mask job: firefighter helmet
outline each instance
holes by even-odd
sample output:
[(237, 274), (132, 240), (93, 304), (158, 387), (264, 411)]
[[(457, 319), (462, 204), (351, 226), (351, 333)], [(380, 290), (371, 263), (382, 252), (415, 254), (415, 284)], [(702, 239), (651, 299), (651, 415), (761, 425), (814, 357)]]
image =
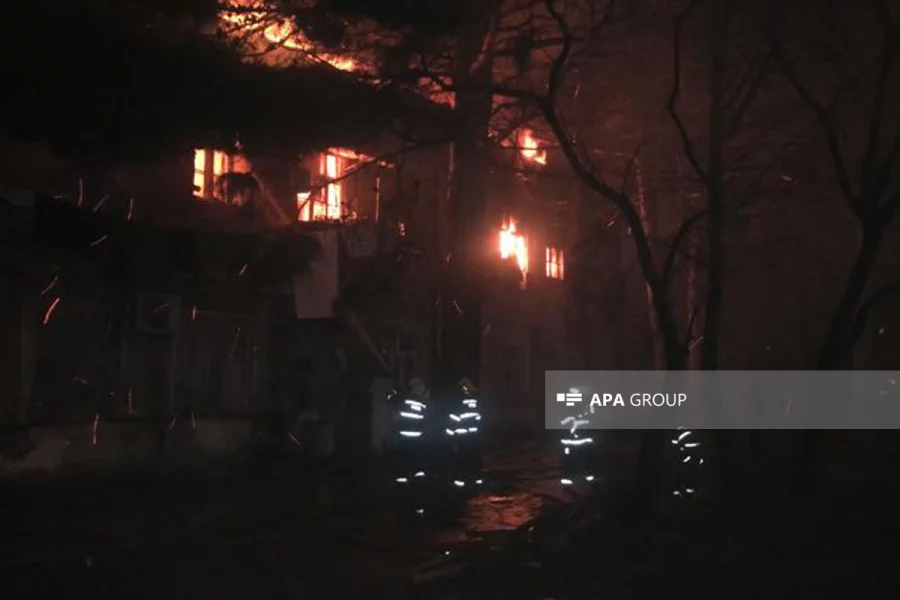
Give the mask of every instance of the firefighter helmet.
[(427, 388), (424, 382), (419, 378), (415, 378), (409, 381), (408, 388), (410, 393), (416, 396), (423, 397), (427, 394)]
[(471, 394), (475, 393), (476, 389), (474, 385), (471, 380), (467, 377), (463, 377), (456, 383), (463, 391)]

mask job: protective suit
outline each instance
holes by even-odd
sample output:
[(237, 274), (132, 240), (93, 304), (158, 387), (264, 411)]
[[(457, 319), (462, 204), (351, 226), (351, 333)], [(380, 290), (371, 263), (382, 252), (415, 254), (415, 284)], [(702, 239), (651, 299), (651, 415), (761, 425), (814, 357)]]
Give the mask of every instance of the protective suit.
[(696, 493), (705, 465), (705, 460), (702, 453), (702, 445), (693, 432), (680, 426), (670, 441), (677, 453), (676, 459), (673, 495), (677, 497), (691, 497)]
[(461, 378), (447, 399), (447, 415), (443, 435), (450, 449), (448, 468), (448, 476), (452, 484), (457, 488), (466, 488), (482, 484), (483, 422), (476, 390), (468, 378)]
[(427, 429), (429, 414), (428, 406), (429, 394), (422, 380), (414, 379), (409, 383), (406, 393), (395, 393), (388, 399), (392, 410), (393, 426), (392, 447), (390, 451), (392, 476), (396, 485), (405, 489), (415, 488), (420, 489), (426, 475), (427, 457), (426, 445), (428, 441)]
[(580, 428), (588, 426), (590, 423), (585, 414), (574, 417), (569, 417), (563, 420), (561, 424), (568, 428), (562, 431), (561, 440), (562, 454), (560, 483), (564, 486), (570, 486), (578, 484), (589, 484), (597, 480), (600, 466), (600, 448), (596, 436), (597, 432)]

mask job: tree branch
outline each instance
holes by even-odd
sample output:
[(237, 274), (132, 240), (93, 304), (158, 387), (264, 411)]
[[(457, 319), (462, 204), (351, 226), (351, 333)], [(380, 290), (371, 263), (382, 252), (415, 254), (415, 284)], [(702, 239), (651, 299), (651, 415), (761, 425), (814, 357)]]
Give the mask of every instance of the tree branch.
[(860, 338), (864, 332), (869, 318), (877, 305), (889, 297), (894, 294), (900, 293), (900, 280), (898, 280), (886, 285), (873, 293), (866, 301), (861, 304), (857, 311), (852, 330), (852, 343), (855, 344)]
[(879, 193), (877, 189), (873, 187), (877, 177), (873, 177), (877, 159), (881, 130), (884, 114), (884, 104), (887, 93), (887, 86), (897, 54), (897, 46), (891, 24), (891, 17), (890, 12), (884, 2), (877, 2), (876, 10), (883, 25), (882, 46), (879, 55), (880, 66), (876, 80), (876, 89), (872, 104), (868, 130), (867, 147), (862, 159), (861, 170), (861, 189), (860, 194), (863, 202), (873, 202), (877, 204), (877, 198), (872, 199), (870, 195)]
[(667, 254), (661, 276), (665, 285), (668, 286), (676, 258), (679, 252), (679, 248), (693, 227), (702, 219), (708, 215), (708, 209), (703, 209), (690, 216), (690, 217), (683, 221), (672, 238), (671, 245)]
[(788, 82), (801, 99), (812, 109), (819, 123), (826, 140), (839, 187), (849, 208), (857, 218), (863, 218), (858, 195), (854, 192), (848, 172), (844, 153), (839, 140), (839, 135), (832, 118), (832, 107), (826, 107), (818, 102), (810, 90), (803, 85), (793, 64), (786, 56), (777, 34), (773, 31), (772, 36), (774, 56)]
[(698, 177), (705, 183), (708, 178), (706, 171), (697, 156), (685, 125), (677, 111), (676, 104), (680, 88), (681, 77), (680, 68), (681, 64), (680, 53), (680, 45), (681, 31), (685, 20), (696, 4), (696, 0), (693, 0), (689, 6), (676, 17), (673, 32), (673, 82), (666, 106), (668, 112), (676, 126), (683, 146), (683, 150), (688, 161)]

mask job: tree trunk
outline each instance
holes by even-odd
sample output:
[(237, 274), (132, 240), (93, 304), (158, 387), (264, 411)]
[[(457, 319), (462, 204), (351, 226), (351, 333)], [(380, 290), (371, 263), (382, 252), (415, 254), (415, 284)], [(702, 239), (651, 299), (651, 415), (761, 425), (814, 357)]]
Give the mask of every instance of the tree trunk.
[[(665, 360), (664, 355), (664, 346), (657, 317), (654, 310), (653, 299), (653, 291), (649, 284), (645, 282), (645, 287), (651, 340), (652, 362), (652, 368), (656, 370), (663, 369)], [(636, 202), (639, 215), (645, 232), (648, 237), (652, 236), (652, 226), (646, 203), (644, 182), (639, 160), (635, 158), (634, 165), (637, 200)]]
[(464, 115), (466, 125), (453, 146), (454, 177), (451, 184), (449, 215), (449, 256), (447, 286), (441, 295), (442, 341), (441, 381), (437, 384), (442, 389), (452, 385), (463, 376), (470, 378), (478, 387), (481, 372), (482, 308), (482, 290), (485, 284), (484, 272), (489, 234), (486, 191), (490, 163), (486, 144), (492, 99), (490, 91), (493, 64), (487, 59), (478, 64), (484, 38), (489, 28), (485, 26), (473, 28), (469, 38), (463, 41), (456, 73), (457, 84), (456, 109)]
[[(862, 229), (862, 239), (857, 255), (851, 268), (842, 295), (829, 324), (817, 364), (817, 370), (837, 370), (850, 368), (853, 342), (853, 329), (856, 313), (872, 270), (877, 259), (883, 238), (883, 227), (879, 225), (872, 226), (863, 224)], [(799, 493), (810, 493), (816, 491), (820, 483), (825, 456), (827, 452), (827, 432), (822, 430), (804, 430), (801, 437), (801, 445), (794, 485), (795, 491)]]
[[(713, 371), (719, 369), (721, 323), (724, 300), (724, 290), (727, 266), (727, 250), (725, 242), (726, 211), (724, 186), (726, 134), (724, 127), (725, 111), (724, 89), (729, 40), (728, 32), (731, 21), (731, 4), (727, 1), (713, 1), (711, 8), (709, 36), (711, 61), (710, 77), (709, 138), (707, 180), (707, 197), (709, 212), (707, 235), (708, 264), (700, 362), (702, 371)], [(738, 464), (735, 431), (717, 430), (715, 435), (718, 452), (716, 471), (722, 491), (727, 495), (733, 494), (738, 486)], [(707, 392), (711, 398), (715, 398), (717, 411), (721, 417), (723, 410), (720, 390), (710, 387)]]

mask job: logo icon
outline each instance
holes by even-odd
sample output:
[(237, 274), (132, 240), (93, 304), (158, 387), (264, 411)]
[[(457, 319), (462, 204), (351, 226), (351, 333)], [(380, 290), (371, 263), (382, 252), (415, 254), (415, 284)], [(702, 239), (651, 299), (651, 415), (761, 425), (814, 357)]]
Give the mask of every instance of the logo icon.
[(557, 393), (557, 402), (564, 403), (568, 407), (573, 407), (577, 403), (581, 403), (583, 398), (581, 393), (577, 390), (573, 388), (566, 393)]

